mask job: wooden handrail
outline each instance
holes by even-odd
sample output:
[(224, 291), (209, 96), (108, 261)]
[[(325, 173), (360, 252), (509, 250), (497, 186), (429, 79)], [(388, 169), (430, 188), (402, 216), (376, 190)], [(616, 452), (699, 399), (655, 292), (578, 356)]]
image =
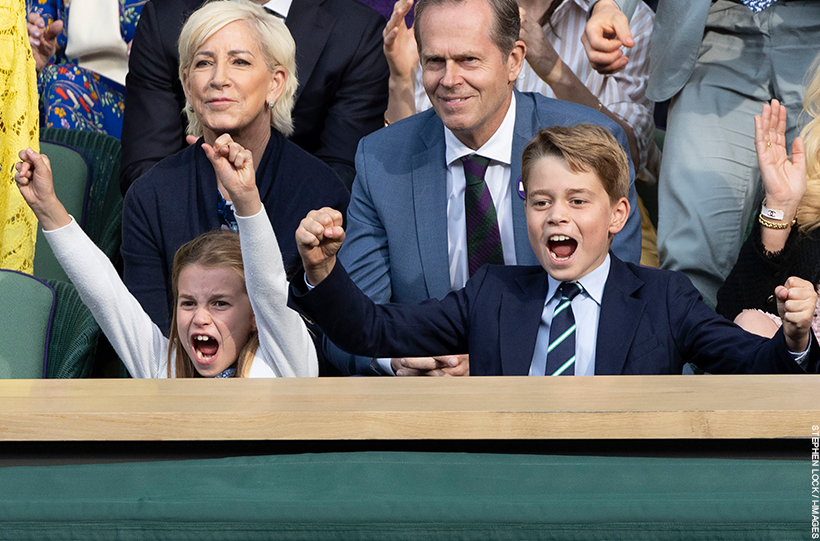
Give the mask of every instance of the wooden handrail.
[(731, 439), (808, 438), (814, 425), (820, 424), (820, 376), (605, 376), (564, 378), (495, 377), (491, 378), (345, 378), (245, 380), (0, 380), (0, 441), (109, 441), (282, 440), (435, 439)]

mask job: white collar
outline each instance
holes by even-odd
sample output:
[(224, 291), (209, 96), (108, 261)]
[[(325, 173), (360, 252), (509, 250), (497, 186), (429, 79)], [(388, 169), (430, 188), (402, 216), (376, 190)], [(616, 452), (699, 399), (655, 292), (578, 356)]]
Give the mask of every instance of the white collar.
[(285, 18), (287, 18), (292, 2), (292, 0), (270, 0), (263, 6), (281, 15)]
[[(604, 261), (598, 267), (587, 274), (577, 281), (583, 286), (584, 292), (600, 306), (604, 290), (611, 266), (611, 259), (608, 252)], [(552, 299), (556, 292), (561, 282), (548, 275), (548, 289), (545, 303)]]
[(263, 7), (273, 11), (282, 16), (286, 18), (288, 15), (292, 0), (268, 0), (268, 2), (261, 7)]
[(477, 150), (472, 150), (457, 139), (455, 135), (446, 126), (444, 127), (445, 137), (446, 162), (448, 166), (463, 157), (472, 154), (478, 154), (493, 161), (507, 165), (511, 165), (512, 142), (515, 124), (516, 96), (513, 90), (510, 105), (502, 123), (488, 141)]

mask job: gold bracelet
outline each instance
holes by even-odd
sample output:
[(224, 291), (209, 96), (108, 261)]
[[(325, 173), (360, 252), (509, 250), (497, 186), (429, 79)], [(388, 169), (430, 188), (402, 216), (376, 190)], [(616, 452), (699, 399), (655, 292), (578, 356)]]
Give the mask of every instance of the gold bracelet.
[(788, 229), (786, 228), (793, 227), (797, 222), (796, 216), (790, 223), (778, 222), (771, 221), (761, 214), (758, 217), (759, 223), (763, 226), (770, 229), (779, 230)]

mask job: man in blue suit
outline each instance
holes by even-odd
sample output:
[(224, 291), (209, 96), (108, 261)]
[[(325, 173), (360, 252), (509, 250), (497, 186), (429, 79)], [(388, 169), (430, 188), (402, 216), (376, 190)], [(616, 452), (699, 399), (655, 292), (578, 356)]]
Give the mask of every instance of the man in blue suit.
[[(485, 176), (487, 189), (492, 197), (504, 257), (496, 262), (507, 264), (533, 264), (537, 262), (527, 241), (523, 193), (520, 184), (520, 156), (527, 142), (543, 127), (587, 122), (602, 125), (615, 135), (624, 148), (629, 147), (622, 129), (602, 114), (583, 106), (512, 90), (524, 59), (527, 47), (518, 39), (520, 23), (515, 0), (419, 0), (416, 5), (415, 31), (423, 73), (423, 84), (434, 108), (365, 137), (359, 144), (356, 159), (357, 178), (354, 182), (348, 214), (347, 241), (338, 256), (354, 281), (374, 302), (416, 303), (429, 298), (442, 298), (451, 290), (461, 288), (470, 276), (465, 204), (466, 179), (462, 159), (475, 154), (489, 160)], [(463, 374), (465, 356), (454, 359), (378, 359), (350, 356), (326, 341), (326, 354), (344, 374), (386, 374), (400, 368), (413, 374), (442, 369)], [(637, 263), (640, 257), (640, 217), (633, 212), (613, 244), (613, 251), (623, 259)], [(630, 164), (629, 200), (635, 209), (634, 174)]]
[(609, 251), (613, 236), (623, 228), (629, 213), (627, 156), (611, 135), (600, 126), (584, 125), (543, 129), (523, 153), (522, 164), (528, 234), (531, 246), (541, 266), (484, 265), (468, 282), (465, 288), (418, 304), (375, 304), (356, 288), (334, 256), (344, 238), (341, 213), (329, 208), (309, 213), (295, 234), (306, 274), (292, 280), (290, 304), (315, 321), (330, 339), (347, 350), (366, 355), (440, 355), (468, 350), (470, 375), (678, 374), (688, 361), (714, 373), (785, 373), (818, 372), (820, 351), (810, 327), (817, 296), (811, 283), (793, 276), (774, 291), (784, 325), (771, 340), (750, 334), (710, 310), (683, 273), (647, 268), (623, 262)]

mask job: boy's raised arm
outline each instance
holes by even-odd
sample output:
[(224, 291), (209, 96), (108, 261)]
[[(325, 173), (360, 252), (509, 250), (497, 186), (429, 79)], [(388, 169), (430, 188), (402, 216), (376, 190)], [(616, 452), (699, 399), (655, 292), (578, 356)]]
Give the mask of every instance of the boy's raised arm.
[(295, 235), (297, 245), (303, 264), (307, 281), (312, 286), (316, 286), (329, 275), (336, 263), (336, 255), (341, 246), (345, 236), (343, 226), (343, 216), (340, 211), (327, 207), (312, 211), (301, 221)]
[(797, 353), (805, 351), (809, 345), (811, 329), (811, 324), (817, 300), (817, 294), (812, 284), (801, 278), (793, 276), (786, 280), (784, 286), (779, 286), (774, 290), (777, 301), (778, 312), (782, 320), (785, 341), (790, 351)]

